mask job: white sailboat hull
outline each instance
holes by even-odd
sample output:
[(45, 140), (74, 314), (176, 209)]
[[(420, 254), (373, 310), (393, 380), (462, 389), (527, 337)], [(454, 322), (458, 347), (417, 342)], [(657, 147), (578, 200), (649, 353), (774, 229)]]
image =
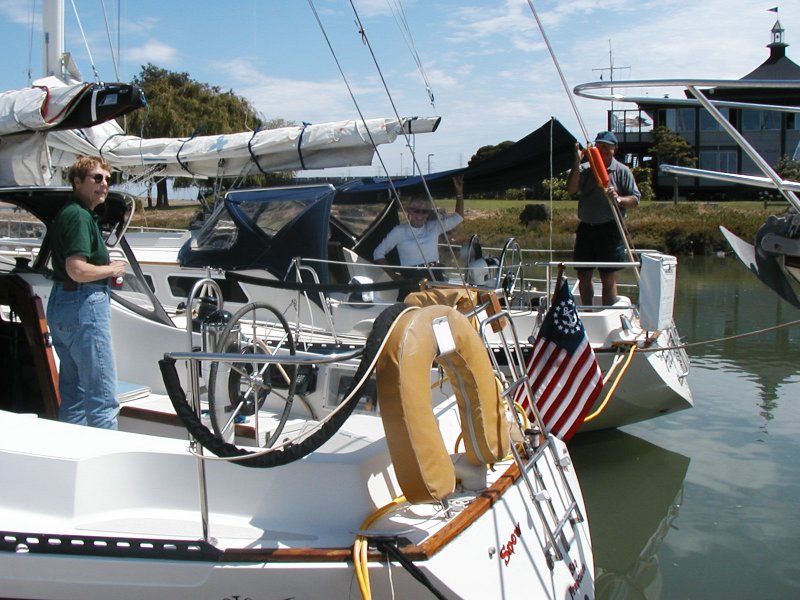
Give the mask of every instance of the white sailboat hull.
[[(593, 598), (594, 570), (589, 527), (578, 480), (565, 445), (551, 436), (538, 438), (538, 448), (524, 461), (524, 477), (516, 461), (504, 457), (491, 469), (463, 461), (462, 420), (455, 396), (432, 369), (431, 405), (437, 434), (454, 461), (459, 485), (447, 498), (448, 513), (441, 502), (405, 503), (380, 410), (359, 405), (327, 442), (305, 457), (274, 468), (248, 468), (214, 457), (202, 462), (191, 452), (186, 430), (177, 418), (155, 364), (167, 352), (179, 352), (198, 343), (198, 335), (155, 322), (112, 301), (112, 328), (119, 378), (139, 385), (142, 393), (121, 401), (120, 431), (99, 430), (0, 409), (0, 472), (5, 488), (0, 497), (0, 582), (3, 598), (52, 600), (230, 598), (354, 598), (360, 595), (351, 551), (358, 534), (388, 542), (408, 564), (370, 546), (364, 561), (373, 598), (422, 597), (432, 593), (409, 572), (415, 570), (444, 598)], [(319, 365), (315, 388), (295, 403), (283, 434), (289, 438), (328, 414), (340, 401), (341, 378), (355, 371), (355, 364), (339, 361)], [(282, 400), (270, 397), (262, 408), (238, 426), (236, 441), (253, 449), (253, 437)], [(3, 282), (18, 278), (31, 285), (35, 299), (46, 306), (50, 282), (40, 274), (5, 275)], [(176, 368), (183, 389), (193, 389), (181, 363)], [(206, 408), (207, 390), (200, 390), (200, 406)], [(412, 370), (405, 377), (426, 377)], [(398, 506), (380, 513), (395, 499)]]
[[(627, 298), (622, 298), (618, 306), (603, 309), (581, 310), (579, 314), (603, 372), (610, 375), (593, 411), (599, 408), (608, 394), (613, 394), (598, 416), (582, 425), (582, 432), (618, 427), (693, 407), (693, 399), (688, 380), (689, 362), (673, 327), (659, 332), (647, 332), (638, 327), (639, 319), (637, 311)], [(180, 268), (177, 263), (178, 244), (186, 239), (173, 234), (166, 234), (149, 239), (133, 234), (132, 240), (148, 244), (133, 247), (145, 273), (153, 283), (157, 295), (165, 305), (176, 306), (186, 298), (177, 294), (176, 280), (206, 277), (210, 273), (201, 269)], [(329, 294), (341, 300), (330, 305), (331, 320), (342, 340), (356, 342), (369, 332), (374, 319), (381, 310), (395, 302), (396, 292), (392, 290), (386, 292), (376, 291), (372, 304), (346, 303), (344, 294)], [(298, 302), (296, 292), (243, 283), (238, 287), (246, 302), (267, 302), (277, 307), (291, 320), (297, 320), (310, 328), (326, 328), (329, 320), (320, 305), (305, 300)], [(518, 332), (523, 337), (534, 335), (537, 328), (537, 311), (513, 310), (511, 314)], [(638, 347), (624, 373), (620, 374), (631, 345)], [(269, 278), (263, 271), (240, 271), (245, 275)], [(226, 274), (211, 270), (210, 275), (223, 281)], [(381, 281), (375, 268), (369, 271), (375, 281)], [(623, 329), (623, 319), (632, 325), (630, 329)], [(614, 361), (620, 363), (611, 371)], [(243, 305), (231, 302), (231, 307)]]
[[(397, 491), (383, 438), (365, 435), (379, 419), (358, 415), (351, 429), (343, 429), (321, 451), (288, 466), (269, 469), (250, 469), (223, 462), (206, 463), (210, 533), (218, 558), (177, 561), (169, 556), (188, 553), (160, 547), (162, 541), (198, 544), (203, 532), (199, 513), (196, 459), (186, 453), (186, 441), (73, 426), (0, 411), (0, 427), (7, 433), (0, 442), (0, 469), (7, 487), (0, 503), (0, 528), (4, 533), (0, 563), (4, 597), (64, 599), (147, 598), (350, 598), (358, 596), (349, 549), (362, 520)], [(549, 589), (548, 597), (563, 598), (573, 588), (591, 596), (592, 563), (587, 522), (565, 528), (570, 554), (549, 569), (543, 550), (547, 542), (520, 478), (457, 536), (446, 535), (475, 506), (448, 520), (437, 507), (425, 505), (403, 511), (373, 527), (386, 531), (399, 530), (402, 538), (419, 546), (441, 537), (441, 548), (428, 559), (415, 562), (439, 591), (449, 598), (526, 598)], [(396, 563), (384, 563), (369, 563), (373, 597), (422, 597), (428, 592)], [(154, 559), (125, 557), (125, 550), (137, 547), (143, 539), (153, 546)], [(79, 546), (93, 551), (83, 555), (70, 555), (65, 547)], [(567, 467), (567, 478), (577, 487), (574, 469)], [(552, 485), (552, 466), (544, 474)], [(117, 549), (119, 556), (102, 556)], [(509, 464), (496, 466), (502, 473)]]

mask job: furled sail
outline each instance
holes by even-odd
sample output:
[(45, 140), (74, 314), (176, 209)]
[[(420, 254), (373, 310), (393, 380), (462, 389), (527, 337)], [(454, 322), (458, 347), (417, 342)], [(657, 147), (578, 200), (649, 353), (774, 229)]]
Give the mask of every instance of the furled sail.
[(113, 119), (147, 104), (138, 87), (119, 83), (83, 83), (68, 85), (53, 77), (35, 81), (31, 88), (0, 94), (0, 186), (49, 184), (54, 169), (69, 167), (80, 154), (102, 156), (115, 169), (134, 175), (180, 176), (201, 178), (230, 177), (274, 171), (301, 170), (371, 165), (376, 145), (391, 143), (402, 133), (415, 134), (433, 132), (439, 125), (440, 117), (380, 118), (357, 121), (351, 120), (218, 135), (198, 136), (186, 138), (142, 138), (126, 134)]
[(137, 86), (121, 83), (86, 83), (66, 84), (53, 76), (36, 81), (30, 88), (0, 93), (0, 136), (39, 131), (91, 127), (145, 106), (144, 96)]
[(54, 76), (35, 81), (30, 88), (0, 93), (0, 186), (31, 185), (42, 185), (50, 182), (52, 165), (48, 145), (48, 132), (78, 128), (102, 127), (103, 123), (146, 105), (143, 94), (137, 86), (121, 83), (81, 83), (66, 84)]
[(353, 166), (369, 166), (372, 162), (375, 145), (391, 143), (403, 132), (416, 134), (436, 131), (441, 117), (414, 118), (380, 118), (357, 121), (351, 120), (218, 135), (199, 136), (188, 138), (143, 138), (127, 135), (113, 121), (88, 129), (53, 132), (48, 137), (53, 163), (58, 166), (70, 165), (76, 156), (83, 154), (102, 155), (114, 168), (133, 174), (146, 172), (158, 165), (160, 175), (206, 178), (211, 177), (228, 177), (274, 171), (316, 169)]

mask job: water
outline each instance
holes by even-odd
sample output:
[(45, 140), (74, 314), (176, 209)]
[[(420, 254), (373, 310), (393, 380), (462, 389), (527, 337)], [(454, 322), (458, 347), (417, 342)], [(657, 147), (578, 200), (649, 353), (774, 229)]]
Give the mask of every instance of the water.
[[(598, 599), (746, 599), (800, 598), (800, 325), (724, 342), (689, 348), (695, 408), (610, 432), (578, 437), (570, 444), (583, 489), (594, 542)], [(687, 343), (716, 339), (768, 328), (800, 319), (800, 312), (784, 302), (753, 277), (735, 258), (696, 257), (679, 260), (675, 315), (679, 331)]]

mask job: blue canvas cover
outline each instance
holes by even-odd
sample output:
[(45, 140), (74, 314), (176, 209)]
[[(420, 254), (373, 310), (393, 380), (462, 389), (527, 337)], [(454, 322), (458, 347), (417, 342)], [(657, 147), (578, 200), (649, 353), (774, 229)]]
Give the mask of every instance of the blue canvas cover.
[[(179, 251), (179, 260), (182, 267), (208, 267), (226, 270), (265, 269), (279, 279), (285, 279), (294, 256), (327, 261), (328, 220), (335, 190), (329, 185), (233, 191), (228, 193), (221, 204), (201, 228)], [(327, 270), (316, 266), (321, 283), (327, 283)]]

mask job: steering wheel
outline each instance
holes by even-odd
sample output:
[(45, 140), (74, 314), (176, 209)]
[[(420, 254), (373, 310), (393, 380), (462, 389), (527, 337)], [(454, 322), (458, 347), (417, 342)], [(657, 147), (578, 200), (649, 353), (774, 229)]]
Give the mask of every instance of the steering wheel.
[(510, 306), (513, 298), (518, 290), (521, 298), (524, 291), (524, 265), (521, 247), (515, 238), (509, 238), (506, 242), (501, 253), (500, 260), (495, 288), (502, 288), (506, 297), (507, 305)]
[(266, 363), (248, 360), (248, 356), (254, 358), (260, 355), (296, 355), (296, 347), (288, 322), (277, 309), (267, 303), (255, 302), (246, 305), (233, 315), (219, 336), (217, 352), (241, 354), (243, 360), (231, 362), (220, 361), (212, 363), (209, 371), (208, 390), (209, 413), (212, 427), (216, 435), (225, 440), (233, 442), (236, 422), (247, 417), (254, 417), (256, 444), (260, 445), (261, 438), (259, 412), (265, 405), (274, 410), (277, 422), (273, 430), (264, 434), (264, 447), (270, 447), (277, 441), (285, 425), (292, 408), (297, 382), (297, 365), (270, 362)]

